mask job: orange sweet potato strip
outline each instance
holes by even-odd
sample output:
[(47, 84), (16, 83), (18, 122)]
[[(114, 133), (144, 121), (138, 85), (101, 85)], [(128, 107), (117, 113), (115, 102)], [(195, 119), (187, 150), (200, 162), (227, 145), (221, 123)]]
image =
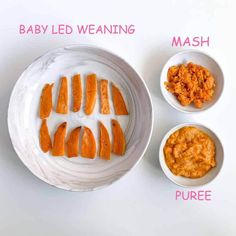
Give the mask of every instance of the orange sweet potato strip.
[(48, 129), (47, 124), (47, 120), (45, 119), (43, 119), (41, 124), (40, 131), (40, 144), (42, 151), (46, 153), (47, 152), (50, 150), (51, 150), (52, 146), (51, 140)]
[(80, 110), (82, 98), (82, 90), (81, 79), (80, 74), (77, 74), (72, 77), (72, 87), (73, 103), (73, 111), (76, 112)]
[(117, 120), (113, 119), (112, 120), (112, 129), (113, 137), (112, 152), (118, 155), (124, 155), (126, 148), (126, 142), (124, 134), (120, 125)]
[(78, 127), (72, 130), (66, 143), (67, 151), (67, 156), (70, 157), (77, 157), (79, 154), (79, 138), (81, 127)]
[(57, 103), (56, 112), (62, 114), (67, 114), (68, 112), (68, 82), (66, 77), (62, 77), (61, 79), (61, 83), (58, 97)]
[(64, 123), (60, 124), (56, 131), (54, 135), (54, 140), (52, 150), (52, 155), (55, 156), (63, 156), (65, 153), (65, 141), (66, 131), (67, 123), (66, 122), (62, 122)]
[(117, 88), (113, 83), (112, 85), (112, 91), (113, 103), (116, 116), (117, 115), (127, 115), (129, 114), (127, 110), (125, 102), (121, 93), (119, 89), (120, 88)]
[(54, 84), (46, 84), (43, 89), (41, 94), (40, 101), (40, 118), (43, 119), (47, 118), (50, 114), (52, 109), (52, 89)]
[(97, 94), (97, 81), (96, 74), (91, 74), (87, 76), (86, 83), (86, 96), (85, 113), (88, 115), (92, 114), (93, 111), (95, 106)]
[(100, 81), (100, 91), (101, 107), (101, 113), (104, 114), (110, 114), (110, 110), (108, 94), (108, 80), (103, 79), (101, 80)]
[(100, 139), (100, 147), (99, 154), (100, 158), (106, 160), (110, 160), (111, 146), (109, 135), (109, 134), (106, 128), (102, 123), (103, 122), (99, 122)]
[(87, 158), (93, 159), (96, 155), (96, 142), (94, 136), (92, 132), (88, 127), (84, 127), (84, 129), (82, 137), (81, 152), (81, 156)]

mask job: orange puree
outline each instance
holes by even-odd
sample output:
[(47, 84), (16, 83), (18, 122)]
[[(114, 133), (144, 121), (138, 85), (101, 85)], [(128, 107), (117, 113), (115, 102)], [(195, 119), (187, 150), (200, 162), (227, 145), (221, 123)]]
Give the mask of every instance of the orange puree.
[(216, 152), (215, 145), (211, 138), (205, 133), (199, 129), (191, 126), (186, 126), (176, 131), (168, 138), (164, 147), (164, 151), (165, 161), (168, 167), (173, 174), (190, 178), (199, 178), (207, 174), (212, 168), (216, 166), (216, 162), (215, 157)]

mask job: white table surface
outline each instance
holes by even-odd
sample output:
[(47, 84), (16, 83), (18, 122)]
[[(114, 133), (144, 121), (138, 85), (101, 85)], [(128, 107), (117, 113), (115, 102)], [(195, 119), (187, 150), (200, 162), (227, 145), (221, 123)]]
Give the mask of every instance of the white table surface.
[[(91, 236), (122, 235), (192, 235), (215, 235), (236, 235), (236, 157), (235, 153), (236, 141), (235, 137), (236, 131), (236, 79), (235, 38), (236, 6), (231, 1), (210, 0), (206, 1), (200, 0), (182, 1), (176, 0), (164, 1), (128, 1), (122, 0), (114, 2), (102, 0), (96, 1), (64, 1), (43, 0), (35, 2), (28, 0), (8, 0), (0, 3), (0, 125), (0, 235), (14, 236), (39, 235), (87, 235)], [(7, 111), (10, 94), (17, 79), (26, 66), (31, 63), (34, 59), (48, 50), (73, 43), (86, 43), (101, 46), (113, 51), (124, 58), (141, 73), (147, 84), (151, 93), (154, 111), (154, 126), (152, 138), (149, 147), (140, 164), (124, 177), (111, 186), (94, 192), (81, 193), (64, 191), (50, 186), (35, 177), (21, 162), (14, 151), (9, 137), (7, 123)], [(221, 174), (210, 184), (195, 190), (212, 190), (212, 200), (207, 202), (195, 201), (175, 201), (175, 190), (188, 190), (177, 186), (169, 181), (163, 174), (158, 161), (158, 151), (160, 140), (167, 131), (176, 124), (188, 121), (197, 121), (213, 128), (222, 139), (225, 149), (225, 162)], [(224, 70), (226, 85), (223, 97), (218, 105), (211, 110), (201, 114), (191, 115), (183, 114), (174, 110), (164, 100), (160, 92), (159, 85), (160, 70), (169, 56), (182, 49), (171, 47), (171, 39), (173, 35), (188, 36), (210, 36), (210, 47), (199, 48), (211, 54), (218, 60)], [(29, 24), (86, 24), (90, 23), (99, 24), (134, 24), (136, 28), (136, 33), (132, 35), (93, 35), (87, 36), (75, 35), (38, 35), (23, 36), (18, 34), (18, 27), (20, 23)]]

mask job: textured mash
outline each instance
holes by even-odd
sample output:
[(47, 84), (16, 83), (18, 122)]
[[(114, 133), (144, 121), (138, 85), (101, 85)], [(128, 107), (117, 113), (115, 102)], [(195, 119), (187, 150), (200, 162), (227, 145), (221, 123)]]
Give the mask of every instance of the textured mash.
[(174, 95), (183, 106), (186, 106), (192, 103), (194, 104), (196, 108), (201, 108), (204, 102), (210, 101), (213, 97), (215, 85), (215, 80), (209, 71), (209, 70), (202, 66), (190, 62), (186, 66), (185, 64), (181, 64), (177, 66), (173, 66), (168, 69), (167, 78), (167, 82), (165, 82), (166, 89)]

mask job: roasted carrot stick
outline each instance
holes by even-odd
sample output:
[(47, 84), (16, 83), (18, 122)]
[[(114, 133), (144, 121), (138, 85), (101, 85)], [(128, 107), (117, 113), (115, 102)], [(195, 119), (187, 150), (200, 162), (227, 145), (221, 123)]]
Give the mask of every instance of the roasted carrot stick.
[(112, 93), (114, 108), (116, 116), (117, 115), (128, 115), (128, 113), (124, 99), (118, 87), (116, 87), (113, 83), (112, 86)]
[(78, 127), (72, 130), (66, 143), (67, 149), (67, 156), (70, 157), (77, 157), (79, 154), (79, 138), (81, 127)]
[(54, 84), (46, 84), (43, 89), (41, 94), (40, 101), (40, 118), (43, 119), (47, 118), (50, 114), (52, 109), (52, 89)]
[(42, 151), (46, 153), (47, 152), (50, 150), (51, 150), (52, 146), (51, 140), (48, 129), (47, 124), (47, 120), (45, 119), (43, 119), (42, 122), (40, 129), (40, 144)]
[(60, 124), (56, 131), (54, 135), (54, 140), (52, 150), (52, 155), (55, 156), (63, 156), (65, 153), (65, 141), (66, 131), (67, 123), (66, 122), (62, 122), (64, 123)]
[(96, 142), (94, 136), (92, 132), (88, 127), (84, 127), (82, 138), (81, 152), (81, 156), (87, 158), (93, 159), (96, 155)]
[(99, 154), (100, 158), (106, 160), (110, 160), (111, 146), (110, 141), (109, 134), (106, 128), (102, 123), (103, 122), (99, 122), (100, 139), (100, 147)]
[(73, 111), (76, 112), (80, 110), (82, 98), (82, 90), (81, 79), (80, 74), (77, 74), (72, 77), (72, 87), (73, 103)]
[(108, 80), (103, 79), (101, 80), (100, 81), (100, 91), (101, 107), (101, 113), (104, 114), (110, 114), (110, 110), (108, 94)]
[(62, 77), (61, 79), (61, 83), (58, 97), (57, 103), (56, 112), (62, 114), (67, 114), (68, 112), (68, 84), (67, 79), (66, 77)]
[(118, 155), (124, 155), (126, 148), (126, 142), (124, 134), (120, 125), (118, 121), (114, 119), (112, 119), (112, 129), (113, 137), (112, 152)]
[(91, 74), (87, 76), (86, 83), (86, 96), (85, 113), (88, 115), (92, 114), (93, 111), (95, 106), (97, 94), (97, 81), (96, 74)]

